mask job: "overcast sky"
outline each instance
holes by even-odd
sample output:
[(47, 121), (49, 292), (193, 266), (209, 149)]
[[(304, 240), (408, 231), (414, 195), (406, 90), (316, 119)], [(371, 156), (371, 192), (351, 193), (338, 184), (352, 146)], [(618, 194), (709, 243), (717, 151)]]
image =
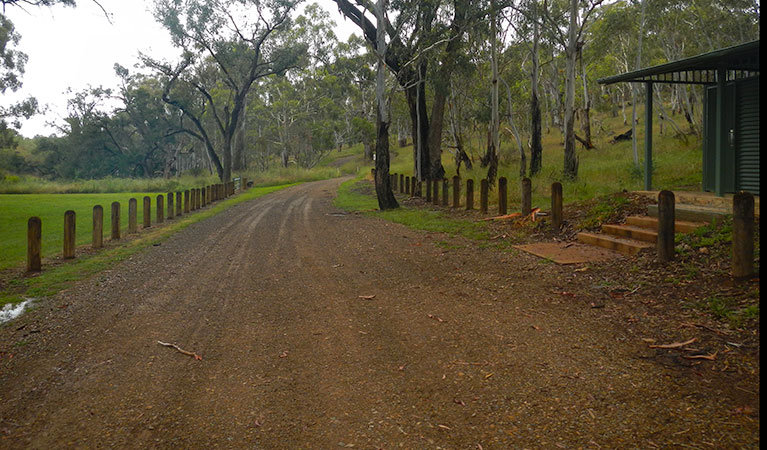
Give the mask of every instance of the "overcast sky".
[[(66, 115), (67, 89), (79, 91), (89, 86), (117, 87), (118, 80), (113, 69), (115, 62), (132, 69), (138, 60), (139, 51), (157, 58), (175, 59), (179, 52), (171, 46), (168, 34), (154, 19), (150, 11), (154, 0), (100, 0), (99, 2), (110, 14), (111, 24), (105, 17), (103, 12), (92, 0), (79, 0), (76, 8), (57, 7), (49, 8), (20, 7), (9, 6), (4, 13), (14, 24), (21, 38), (17, 49), (27, 54), (29, 58), (23, 78), (23, 88), (16, 93), (6, 93), (0, 100), (3, 106), (31, 95), (48, 108), (48, 113), (34, 117), (24, 123), (20, 131), (26, 137), (51, 134), (57, 131), (46, 122), (59, 122)], [(341, 18), (332, 0), (319, 0), (319, 4), (328, 11), (337, 25), (336, 32), (340, 40), (346, 40), (355, 29), (353, 24)]]

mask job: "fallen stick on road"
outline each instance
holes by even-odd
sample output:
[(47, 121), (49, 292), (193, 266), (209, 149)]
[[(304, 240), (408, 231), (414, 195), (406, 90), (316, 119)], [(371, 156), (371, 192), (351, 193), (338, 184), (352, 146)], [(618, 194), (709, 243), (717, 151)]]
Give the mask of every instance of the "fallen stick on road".
[(698, 339), (694, 338), (684, 342), (680, 342), (669, 344), (653, 345), (649, 345), (650, 348), (667, 349), (673, 349), (680, 348), (684, 346), (688, 345), (696, 341)]
[(156, 342), (161, 345), (166, 347), (170, 347), (175, 349), (179, 352), (186, 355), (193, 357), (196, 360), (201, 361), (202, 357), (192, 352), (187, 351), (182, 349), (178, 346), (174, 344), (170, 343), (166, 343), (159, 341)]

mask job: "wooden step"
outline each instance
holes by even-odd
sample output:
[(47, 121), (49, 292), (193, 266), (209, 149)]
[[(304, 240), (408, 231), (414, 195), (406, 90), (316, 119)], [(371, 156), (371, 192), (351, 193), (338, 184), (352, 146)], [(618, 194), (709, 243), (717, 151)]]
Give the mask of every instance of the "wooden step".
[[(658, 221), (657, 217), (643, 216), (630, 216), (626, 218), (626, 224), (638, 227), (646, 228), (654, 230), (657, 230), (658, 226)], [(676, 220), (675, 225), (675, 232), (682, 233), (689, 233), (702, 226), (707, 225), (707, 222), (695, 222), (679, 220)]]
[(614, 250), (627, 255), (634, 255), (644, 250), (654, 248), (656, 244), (630, 239), (617, 237), (604, 234), (599, 234), (584, 232), (580, 232), (577, 236), (578, 241), (584, 243)]
[[(677, 204), (675, 207), (675, 217), (677, 220), (694, 222), (709, 222), (720, 219), (727, 214), (731, 214), (731, 210), (716, 208), (697, 206), (685, 205)], [(654, 217), (658, 216), (658, 205), (648, 205), (648, 215)]]
[(606, 224), (602, 226), (602, 232), (609, 235), (641, 241), (653, 243), (657, 242), (657, 231), (649, 228), (645, 228), (632, 225), (624, 225)]

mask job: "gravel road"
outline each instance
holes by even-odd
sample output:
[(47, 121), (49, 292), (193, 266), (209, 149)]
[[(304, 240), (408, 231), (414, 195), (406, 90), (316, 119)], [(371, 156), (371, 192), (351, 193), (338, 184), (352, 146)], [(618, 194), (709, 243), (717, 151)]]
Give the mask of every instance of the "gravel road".
[[(333, 449), (686, 448), (759, 448), (759, 414), (735, 414), (739, 407), (758, 408), (758, 385), (737, 385), (727, 373), (706, 370), (705, 361), (694, 367), (662, 363), (628, 328), (632, 326), (605, 319), (605, 309), (588, 307), (588, 286), (573, 272), (525, 254), (479, 248), (462, 239), (415, 231), (381, 220), (339, 211), (331, 204), (340, 179), (298, 185), (236, 206), (212, 218), (197, 223), (111, 269), (82, 282), (0, 329), (0, 448), (162, 448)], [(201, 361), (158, 343), (171, 343), (202, 357)]]

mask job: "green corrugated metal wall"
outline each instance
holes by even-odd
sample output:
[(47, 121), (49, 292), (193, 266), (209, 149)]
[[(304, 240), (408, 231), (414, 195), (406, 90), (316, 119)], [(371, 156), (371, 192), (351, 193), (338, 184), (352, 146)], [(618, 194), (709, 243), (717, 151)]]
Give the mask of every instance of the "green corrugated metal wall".
[(760, 122), (759, 111), (759, 79), (755, 78), (738, 83), (737, 88), (737, 190), (746, 190), (755, 195), (759, 195), (760, 174), (759, 173), (760, 167), (759, 154), (760, 156), (759, 139), (760, 131), (759, 126)]

